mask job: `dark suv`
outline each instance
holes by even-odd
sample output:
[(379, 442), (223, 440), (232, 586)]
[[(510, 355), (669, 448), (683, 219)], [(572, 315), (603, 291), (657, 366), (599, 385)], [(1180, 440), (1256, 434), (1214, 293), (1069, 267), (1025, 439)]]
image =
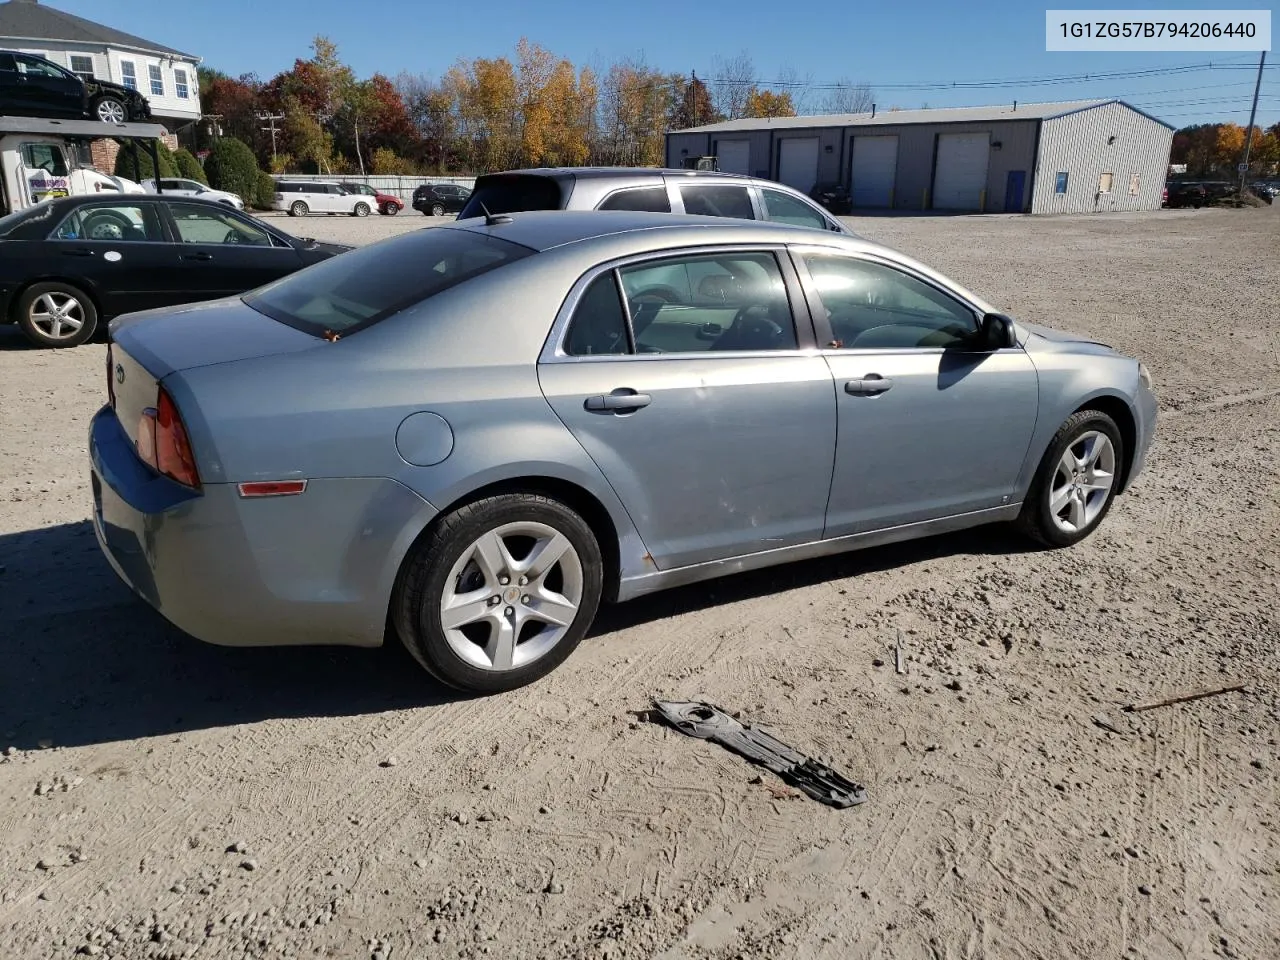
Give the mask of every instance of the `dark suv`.
[(0, 114), (23, 116), (81, 118), (88, 116), (109, 123), (150, 120), (151, 110), (148, 101), (137, 91), (121, 85), (97, 79), (85, 79), (42, 57), (13, 51), (0, 51)]
[(452, 184), (428, 184), (419, 187), (414, 191), (412, 203), (413, 208), (429, 216), (443, 216), (447, 213), (455, 213), (463, 209), (471, 195), (471, 191), (464, 187)]
[(532, 210), (626, 210), (701, 215), (783, 222), (824, 230), (852, 234), (846, 226), (803, 193), (775, 181), (714, 171), (649, 168), (529, 168), (478, 177), (471, 198), (459, 214), (459, 219)]

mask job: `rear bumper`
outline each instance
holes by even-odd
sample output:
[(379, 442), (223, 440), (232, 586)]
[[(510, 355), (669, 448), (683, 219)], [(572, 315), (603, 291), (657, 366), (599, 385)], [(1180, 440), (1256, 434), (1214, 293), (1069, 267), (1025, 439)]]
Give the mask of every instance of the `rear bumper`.
[(123, 581), (178, 628), (205, 642), (230, 646), (326, 644), (376, 647), (383, 642), (388, 606), (396, 572), (411, 542), (436, 513), (429, 503), (394, 480), (375, 478), (312, 480), (303, 495), (245, 500), (233, 484), (206, 484), (198, 494), (155, 473), (138, 459), (111, 407), (104, 407), (93, 419), (90, 429), (94, 530), (105, 556)]

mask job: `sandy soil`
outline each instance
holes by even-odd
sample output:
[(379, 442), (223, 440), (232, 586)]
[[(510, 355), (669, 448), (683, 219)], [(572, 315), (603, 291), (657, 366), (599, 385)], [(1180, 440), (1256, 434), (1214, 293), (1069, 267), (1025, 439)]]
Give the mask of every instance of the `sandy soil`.
[[(1056, 218), (864, 218), (856, 228), (929, 261), (1023, 318), (1097, 335), (1148, 362), (1161, 393), (1162, 421), (1147, 472), (1092, 539), (1066, 552), (1034, 552), (1002, 530), (987, 530), (739, 577), (613, 608), (567, 664), (535, 687), (487, 700), (460, 700), (429, 682), (401, 650), (222, 650), (173, 631), (114, 580), (90, 534), (85, 427), (104, 397), (102, 344), (54, 353), (27, 349), (14, 330), (0, 331), (0, 745), (0, 931), (3, 958), (300, 957), (879, 958), (936, 959), (1280, 957), (1280, 747), (1280, 616), (1280, 209)], [(722, 750), (638, 719), (652, 696), (711, 699), (757, 720), (868, 785), (869, 803), (841, 813), (802, 798)], [(408, 214), (395, 219), (280, 221), (297, 232), (361, 242), (430, 223)], [(1142, 713), (1123, 713), (1124, 704), (1240, 682), (1249, 690)], [(895, 674), (891, 648), (901, 630), (908, 672)]]

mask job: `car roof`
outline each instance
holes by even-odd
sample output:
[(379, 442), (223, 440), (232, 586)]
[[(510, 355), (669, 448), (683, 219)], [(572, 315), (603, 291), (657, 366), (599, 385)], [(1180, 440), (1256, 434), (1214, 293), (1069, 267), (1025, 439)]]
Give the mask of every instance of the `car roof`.
[(762, 243), (766, 244), (823, 243), (838, 238), (869, 248), (875, 246), (855, 236), (773, 221), (743, 220), (723, 217), (631, 211), (577, 211), (556, 210), (522, 212), (502, 215), (490, 226), (484, 217), (456, 220), (436, 229), (461, 229), (485, 233), (541, 251), (609, 236), (646, 231), (652, 235), (655, 247), (727, 243)]
[(674, 176), (719, 178), (744, 180), (749, 181), (755, 179), (747, 175), (718, 171), (657, 167), (648, 167), (598, 166), (596, 167), (558, 167), (526, 168), (500, 171), (482, 176), (531, 175), (564, 179), (571, 178), (582, 179), (623, 178)]

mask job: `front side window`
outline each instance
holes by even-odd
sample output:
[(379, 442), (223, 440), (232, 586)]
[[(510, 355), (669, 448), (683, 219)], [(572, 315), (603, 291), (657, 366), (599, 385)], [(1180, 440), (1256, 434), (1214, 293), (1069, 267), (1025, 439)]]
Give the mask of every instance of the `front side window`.
[(536, 253), (533, 249), (492, 236), (445, 228), (418, 231), (332, 257), (244, 296), (243, 301), (258, 312), (318, 337), (350, 334), (471, 279)]
[(40, 77), (62, 79), (66, 78), (66, 73), (56, 66), (43, 60), (34, 57), (18, 56), (16, 60), (18, 72), (30, 77)]
[(745, 219), (755, 219), (748, 188), (730, 185), (711, 185), (690, 184), (679, 187), (686, 213), (690, 214)]
[[(676, 354), (792, 350), (797, 349), (797, 337), (789, 301), (778, 262), (772, 253), (739, 253), (735, 252), (650, 261), (617, 270), (626, 309), (610, 300), (610, 289), (616, 299), (617, 289), (597, 278), (574, 314), (565, 350), (599, 353)], [(618, 314), (631, 324), (618, 330)]]
[(62, 149), (57, 144), (41, 143), (24, 143), (21, 148), (24, 165), (30, 169), (41, 169), (55, 177), (63, 177), (68, 175), (68, 165)]
[(192, 204), (174, 203), (168, 207), (174, 219), (181, 242), (191, 244), (203, 244), (265, 246), (272, 246), (270, 235), (257, 226), (239, 219), (232, 214)]
[(70, 55), (70, 66), (73, 73), (86, 80), (92, 80), (95, 78), (94, 69), (94, 65), (92, 56), (82, 55)]
[(670, 213), (671, 209), (668, 194), (665, 186), (621, 190), (607, 197), (598, 207), (602, 210), (621, 210), (666, 213)]
[(770, 220), (819, 229), (829, 229), (829, 223), (824, 217), (811, 207), (794, 197), (777, 190), (763, 189), (763, 194), (767, 218)]
[(131, 61), (121, 60), (121, 67), (122, 83), (126, 88), (137, 90), (137, 80), (135, 64)]
[(160, 66), (156, 64), (150, 64), (148, 67), (149, 79), (151, 94), (155, 96), (164, 96), (164, 89), (163, 76)]
[(872, 261), (830, 255), (805, 255), (804, 260), (838, 346), (847, 349), (896, 349), (957, 347), (966, 343), (978, 331), (976, 316), (968, 307), (932, 286), (895, 268)]
[(189, 87), (187, 74), (185, 70), (178, 68), (174, 70), (176, 94), (179, 99), (189, 99)]
[(165, 242), (165, 236), (155, 204), (111, 203), (80, 207), (70, 213), (53, 232), (50, 239), (59, 240), (88, 240), (118, 242)]

